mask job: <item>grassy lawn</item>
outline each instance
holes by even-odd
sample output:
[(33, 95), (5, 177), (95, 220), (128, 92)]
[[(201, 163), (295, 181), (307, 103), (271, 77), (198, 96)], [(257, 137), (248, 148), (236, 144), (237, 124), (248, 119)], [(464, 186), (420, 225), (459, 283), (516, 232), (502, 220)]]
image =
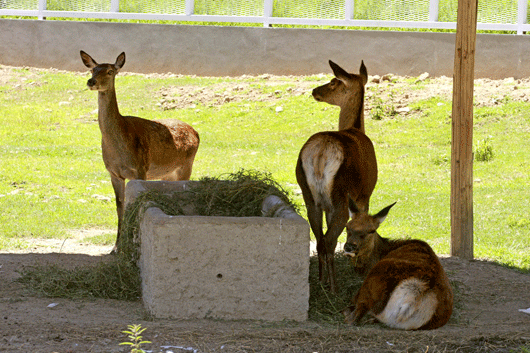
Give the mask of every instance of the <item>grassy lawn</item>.
[[(100, 133), (97, 122), (97, 94), (86, 89), (88, 74), (82, 74), (17, 68), (4, 70), (0, 82), (0, 210), (0, 250), (25, 249), (33, 238), (68, 238), (72, 231), (91, 228), (109, 230), (106, 236), (83, 240), (109, 244), (114, 242), (116, 219), (113, 190), (101, 158)], [(270, 172), (275, 180), (292, 192), (305, 218), (305, 211), (296, 181), (294, 171), (299, 150), (307, 138), (317, 131), (335, 129), (338, 119), (338, 109), (312, 100), (308, 90), (329, 80), (329, 76), (209, 78), (203, 77), (122, 75), (117, 77), (117, 94), (122, 114), (150, 118), (178, 118), (191, 124), (201, 135), (201, 143), (191, 179), (238, 171), (242, 168)], [(449, 196), (450, 192), (451, 100), (435, 94), (431, 97), (409, 102), (410, 112), (404, 114), (384, 113), (378, 121), (369, 117), (374, 104), (367, 108), (366, 131), (375, 144), (379, 167), (379, 180), (371, 200), (371, 210), (375, 212), (394, 201), (398, 201), (380, 230), (381, 236), (421, 238), (428, 241), (439, 254), (448, 254), (450, 249)], [(528, 271), (530, 267), (530, 218), (528, 214), (530, 175), (527, 155), (530, 126), (529, 103), (504, 98), (496, 105), (475, 108), (475, 143), (485, 139), (494, 154), (492, 159), (474, 164), (474, 229), (475, 257), (490, 259)], [(244, 96), (242, 100), (215, 104), (198, 100), (192, 107), (164, 110), (161, 105), (163, 89), (183, 87), (189, 91), (214, 87), (220, 95)], [(429, 90), (431, 84), (408, 79), (407, 90)], [(260, 92), (270, 99), (256, 100), (247, 92)], [(371, 84), (368, 92), (384, 89)], [(299, 87), (304, 87), (305, 94), (294, 94)], [(387, 99), (378, 104), (392, 104)], [(176, 101), (183, 97), (175, 94)], [(232, 90), (239, 85), (244, 88)]]

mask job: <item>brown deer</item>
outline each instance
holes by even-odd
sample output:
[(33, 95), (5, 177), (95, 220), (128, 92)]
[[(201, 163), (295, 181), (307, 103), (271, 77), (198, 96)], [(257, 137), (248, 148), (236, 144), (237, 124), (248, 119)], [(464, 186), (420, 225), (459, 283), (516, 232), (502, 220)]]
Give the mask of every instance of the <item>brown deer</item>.
[[(329, 283), (330, 290), (336, 293), (334, 257), (337, 240), (348, 220), (348, 203), (351, 198), (363, 211), (368, 211), (370, 198), (377, 181), (377, 164), (373, 143), (364, 133), (364, 87), (368, 78), (366, 67), (362, 61), (359, 74), (350, 74), (333, 62), (329, 62), (335, 76), (329, 83), (314, 89), (312, 93), (315, 100), (340, 106), (339, 131), (331, 131), (319, 132), (311, 136), (303, 146), (300, 152), (296, 168), (297, 181), (301, 188), (311, 228), (316, 238), (319, 263), (319, 273), (320, 281)], [(325, 211), (327, 230), (323, 233), (323, 215)]]
[(80, 54), (84, 65), (91, 69), (92, 77), (86, 82), (89, 89), (98, 91), (98, 121), (102, 136), (102, 152), (104, 164), (110, 175), (115, 194), (118, 218), (118, 228), (116, 244), (113, 251), (118, 251), (117, 247), (122, 225), (125, 190), (125, 180), (141, 179), (146, 180), (160, 179), (165, 180), (189, 180), (194, 160), (200, 142), (198, 133), (189, 125), (183, 122), (176, 120), (153, 121), (131, 116), (122, 116), (118, 109), (115, 87), (115, 77), (125, 63), (125, 53), (121, 53), (114, 64), (99, 64), (87, 53), (81, 50)]
[(349, 205), (354, 213), (347, 225), (347, 239), (344, 249), (345, 255), (351, 256), (355, 271), (366, 277), (361, 287), (352, 300), (352, 306), (344, 311), (346, 323), (358, 324), (365, 314), (369, 312), (381, 322), (393, 328), (409, 330), (438, 328), (446, 324), (452, 314), (453, 302), (452, 288), (439, 260), (430, 246), (424, 241), (411, 239), (391, 240), (381, 237), (376, 230), (386, 217), (394, 202), (373, 216), (355, 209), (354, 205)]

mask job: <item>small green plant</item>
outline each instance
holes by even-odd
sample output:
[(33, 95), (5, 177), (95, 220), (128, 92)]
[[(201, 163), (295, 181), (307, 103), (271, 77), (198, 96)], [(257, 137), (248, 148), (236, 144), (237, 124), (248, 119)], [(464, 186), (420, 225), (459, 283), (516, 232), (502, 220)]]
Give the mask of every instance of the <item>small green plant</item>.
[(393, 102), (394, 100), (394, 91), (389, 93), (389, 98), (390, 104), (384, 104), (383, 99), (377, 96), (374, 96), (373, 101), (373, 107), (370, 111), (372, 119), (375, 120), (382, 120), (386, 116), (395, 116), (397, 113)]
[(510, 216), (508, 220), (508, 226), (511, 228), (530, 228), (530, 220), (523, 218), (520, 219), (514, 216)]
[(381, 120), (384, 118), (385, 110), (384, 108), (382, 99), (378, 97), (374, 97), (374, 106), (370, 111), (372, 119), (375, 120)]
[(490, 137), (487, 137), (482, 140), (479, 141), (475, 149), (474, 155), (474, 159), (477, 161), (481, 161), (485, 162), (490, 161), (494, 158), (493, 148), (490, 143)]
[(130, 342), (123, 342), (118, 345), (128, 345), (132, 347), (130, 353), (146, 353), (141, 347), (140, 345), (152, 343), (149, 341), (143, 341), (141, 336), (142, 332), (146, 330), (146, 328), (141, 328), (141, 324), (134, 324), (132, 325), (128, 325), (128, 330), (122, 331), (123, 333), (128, 334), (128, 339), (129, 337)]
[(450, 158), (446, 155), (441, 155), (432, 159), (432, 163), (433, 161), (434, 165), (439, 166), (444, 165), (450, 162)]

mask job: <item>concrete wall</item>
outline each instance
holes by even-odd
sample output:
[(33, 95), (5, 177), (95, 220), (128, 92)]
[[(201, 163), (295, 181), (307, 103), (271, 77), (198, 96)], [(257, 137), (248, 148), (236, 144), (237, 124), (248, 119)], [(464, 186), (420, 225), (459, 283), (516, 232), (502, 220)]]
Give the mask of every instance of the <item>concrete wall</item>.
[[(452, 76), (455, 34), (447, 33), (367, 31), (231, 27), (138, 24), (93, 22), (11, 20), (0, 19), (0, 64), (82, 71), (86, 70), (79, 57), (79, 51), (84, 50), (100, 62), (113, 62), (120, 52), (125, 51), (128, 56), (124, 71), (144, 73), (171, 73), (211, 76), (259, 75), (265, 73), (284, 75), (304, 75), (330, 72), (327, 61), (331, 59), (349, 70), (356, 72), (362, 59), (366, 63), (370, 75), (391, 73), (399, 75), (417, 76), (427, 71), (432, 76)], [(499, 78), (510, 77), (520, 78), (530, 76), (530, 36), (478, 34), (476, 52), (475, 77)]]
[[(193, 318), (254, 319), (272, 321), (292, 320), (303, 321), (307, 319), (309, 304), (309, 225), (301, 216), (294, 214), (287, 218), (251, 217), (210, 217), (193, 215), (179, 216), (168, 216), (158, 208), (152, 207), (147, 209), (140, 223), (141, 253), (139, 264), (142, 281), (142, 298), (147, 309), (154, 316), (160, 318)], [(188, 182), (163, 182), (134, 180), (127, 184), (126, 200), (131, 203), (138, 194), (149, 189), (154, 189), (165, 192), (182, 190)]]

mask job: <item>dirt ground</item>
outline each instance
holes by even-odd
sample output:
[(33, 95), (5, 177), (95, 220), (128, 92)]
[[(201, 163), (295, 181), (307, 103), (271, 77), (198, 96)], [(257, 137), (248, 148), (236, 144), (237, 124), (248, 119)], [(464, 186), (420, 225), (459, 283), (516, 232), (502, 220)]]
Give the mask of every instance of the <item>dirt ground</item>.
[(530, 308), (530, 275), (525, 274), (484, 261), (470, 261), (449, 257), (442, 258), (442, 263), (454, 286), (456, 297), (454, 314), (447, 325), (435, 331), (404, 332), (369, 323), (359, 327), (315, 323), (310, 321), (302, 323), (288, 322), (273, 323), (259, 321), (181, 320), (153, 319), (144, 311), (141, 301), (129, 302), (110, 300), (73, 300), (35, 297), (29, 294), (22, 284), (13, 281), (19, 276), (19, 271), (33, 264), (57, 264), (64, 267), (87, 266), (109, 258), (110, 247), (84, 245), (73, 239), (66, 242), (36, 243), (31, 253), (0, 253), (0, 352), (60, 352), (129, 352), (130, 348), (118, 344), (128, 340), (123, 332), (130, 324), (141, 324), (145, 331), (142, 336), (153, 343), (142, 346), (149, 352), (334, 352), (527, 352), (530, 347), (530, 315), (518, 310)]
[[(456, 300), (453, 316), (447, 325), (437, 330), (406, 332), (391, 329), (375, 324), (366, 324), (360, 327), (324, 324), (309, 321), (301, 323), (289, 322), (275, 323), (256, 321), (192, 320), (163, 320), (150, 318), (140, 302), (125, 302), (113, 300), (72, 300), (34, 297), (22, 285), (14, 281), (23, 269), (34, 264), (54, 263), (68, 268), (91, 265), (109, 258), (110, 247), (83, 244), (82, 239), (86, 234), (77, 230), (67, 241), (51, 240), (36, 240), (34, 245), (24, 252), (0, 253), (0, 352), (130, 352), (130, 347), (118, 345), (128, 340), (123, 332), (130, 324), (141, 324), (145, 331), (142, 336), (153, 343), (142, 346), (147, 352), (194, 352), (479, 352), (530, 352), (530, 315), (519, 310), (530, 308), (530, 276), (486, 261), (469, 261), (444, 256), (442, 263), (454, 285)], [(198, 87), (172, 88), (159, 92), (161, 106), (165, 109), (193, 108), (196, 102), (217, 105), (236, 100), (235, 96), (265, 100), (276, 100), (281, 94), (265, 95), (248, 87), (243, 82), (219, 90), (219, 86), (202, 90)], [(409, 102), (437, 94), (450, 96), (452, 87), (450, 78), (429, 79), (425, 89), (409, 91), (402, 77), (397, 82), (371, 77), (367, 92), (367, 112), (369, 112), (376, 96), (387, 102), (390, 98), (398, 114), (409, 114), (407, 107)], [(495, 105), (505, 98), (527, 101), (530, 93), (530, 80), (476, 80), (477, 105)], [(0, 66), (0, 84), (27, 85), (34, 84), (30, 75), (20, 82), (15, 82), (16, 74), (10, 67)], [(282, 94), (309, 94), (314, 82), (300, 82), (300, 88)], [(278, 84), (276, 77), (264, 76), (273, 84)]]

